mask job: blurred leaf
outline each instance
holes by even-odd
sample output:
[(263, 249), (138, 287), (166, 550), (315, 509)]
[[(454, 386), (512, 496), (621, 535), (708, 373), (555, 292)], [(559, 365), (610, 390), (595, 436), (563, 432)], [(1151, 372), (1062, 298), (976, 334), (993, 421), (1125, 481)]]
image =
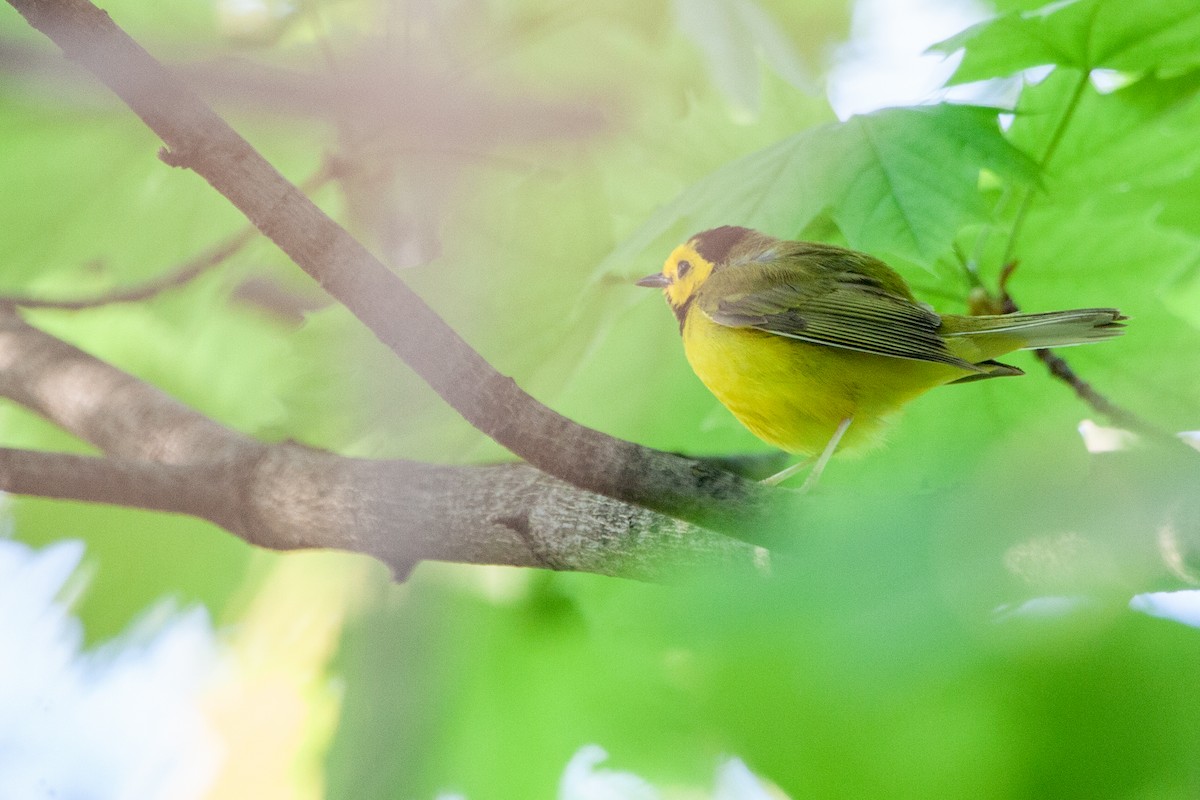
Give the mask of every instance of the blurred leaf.
[[(719, 755), (734, 753), (793, 796), (901, 797), (954, 795), (956, 786), (979, 786), (988, 798), (1027, 797), (1031, 786), (1054, 786), (1054, 795), (1094, 796), (1107, 781), (1136, 797), (1139, 785), (1178, 791), (1189, 785), (1200, 693), (1177, 666), (1200, 656), (1200, 634), (1178, 624), (1138, 617), (1124, 607), (1120, 584), (1154, 569), (1152, 547), (1137, 564), (1127, 557), (1138, 538), (1126, 526), (1153, 524), (1146, 505), (1127, 506), (1143, 487), (1163, 480), (1179, 493), (1195, 478), (1161, 464), (1128, 492), (1114, 491), (1152, 462), (1125, 462), (1109, 480), (1094, 482), (1081, 473), (1049, 482), (1014, 463), (1000, 497), (990, 467), (969, 468), (952, 494), (920, 497), (885, 486), (822, 492), (821, 507), (798, 527), (795, 553), (777, 558), (772, 580), (741, 582), (714, 574), (685, 587), (661, 588), (569, 575), (540, 575), (523, 582), (461, 569), (426, 568), (348, 642), (341, 664), (347, 675), (347, 715), (330, 765), (330, 797), (432, 796), (440, 791), (519, 797), (546, 796), (570, 754), (587, 742), (603, 742), (617, 763), (657, 784), (703, 784)], [(1060, 617), (998, 617), (993, 610), (1037, 591), (1003, 575), (1003, 551), (1029, 532), (1051, 532), (1073, 524), (1099, 535), (1095, 547), (1118, 559), (1110, 572), (1079, 571), (1069, 589), (1092, 597)], [(1124, 718), (1161, 728), (1114, 747)], [(354, 750), (358, 742), (372, 742), (370, 753)], [(1058, 762), (1072, 760), (1069, 779)], [(1099, 522), (1120, 507), (1119, 518)]]
[[(0, 256), (7, 266), (1, 291), (39, 293), (46, 297), (82, 295), (165, 272), (170, 266), (215, 241), (214, 232), (230, 233), (241, 216), (194, 175), (169, 169), (156, 158), (157, 140), (128, 112), (95, 113), (82, 110), (49, 110), (0, 94), (0, 168), (12, 193), (0, 207), (0, 224), (7, 233), (0, 243)], [(46, 160), (46, 152), (55, 152), (55, 159)]]
[(675, 0), (674, 5), (681, 30), (699, 46), (715, 83), (743, 113), (757, 114), (761, 104), (760, 58), (796, 88), (811, 92), (815, 89), (813, 79), (777, 23), (753, 0), (722, 0), (703, 2), (696, 0)]

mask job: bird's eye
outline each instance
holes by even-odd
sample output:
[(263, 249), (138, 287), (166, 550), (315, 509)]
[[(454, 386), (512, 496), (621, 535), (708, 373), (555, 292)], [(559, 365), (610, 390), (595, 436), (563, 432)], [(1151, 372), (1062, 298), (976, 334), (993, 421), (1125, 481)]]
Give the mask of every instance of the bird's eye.
[(682, 260), (678, 262), (676, 271), (679, 278), (685, 277), (691, 270), (692, 266), (690, 262), (686, 260)]

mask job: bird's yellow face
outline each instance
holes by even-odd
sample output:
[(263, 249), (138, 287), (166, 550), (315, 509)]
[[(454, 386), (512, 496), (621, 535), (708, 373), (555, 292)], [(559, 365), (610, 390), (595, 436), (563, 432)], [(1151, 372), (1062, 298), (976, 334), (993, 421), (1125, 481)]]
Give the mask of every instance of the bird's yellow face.
[(697, 251), (693, 243), (689, 242), (676, 248), (664, 264), (662, 273), (669, 283), (664, 289), (664, 293), (669, 303), (675, 308), (683, 307), (712, 273), (714, 265), (702, 257)]
[(698, 290), (714, 271), (714, 265), (698, 253), (694, 239), (687, 243), (677, 247), (667, 259), (661, 273), (648, 276), (637, 282), (639, 285), (662, 289), (665, 297), (681, 322), (691, 301)]

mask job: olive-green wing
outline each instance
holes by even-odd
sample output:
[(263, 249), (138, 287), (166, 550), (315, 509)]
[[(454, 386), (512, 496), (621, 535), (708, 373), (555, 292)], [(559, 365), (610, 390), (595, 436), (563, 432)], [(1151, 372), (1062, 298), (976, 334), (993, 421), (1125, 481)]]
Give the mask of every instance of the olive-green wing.
[(752, 263), (734, 265), (711, 276), (695, 299), (700, 309), (716, 323), (730, 327), (755, 329), (805, 342), (890, 357), (944, 363), (975, 372), (986, 371), (951, 354), (938, 332), (942, 320), (931, 309), (896, 293), (880, 279), (849, 264), (842, 271), (825, 264), (818, 270), (804, 264)]

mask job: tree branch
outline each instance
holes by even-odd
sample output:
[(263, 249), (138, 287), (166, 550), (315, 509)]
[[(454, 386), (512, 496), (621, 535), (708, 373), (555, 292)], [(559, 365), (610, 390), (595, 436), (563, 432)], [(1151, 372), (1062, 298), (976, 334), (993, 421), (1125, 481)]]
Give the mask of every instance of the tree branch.
[(115, 304), (137, 302), (149, 299), (161, 293), (187, 284), (205, 272), (226, 261), (255, 239), (258, 233), (254, 226), (247, 226), (239, 231), (180, 264), (168, 272), (133, 286), (125, 286), (93, 296), (74, 299), (53, 299), (28, 295), (10, 295), (0, 296), (0, 305), (75, 311)]
[(159, 390), (27, 324), (12, 310), (0, 310), (0, 394), (34, 411), (66, 431), (110, 455), (165, 464), (177, 464), (224, 460), (230, 450), (237, 450), (251, 440), (185, 406)]
[(433, 559), (460, 563), (497, 564), (586, 572), (644, 580), (667, 581), (693, 568), (729, 568), (746, 573), (762, 569), (763, 555), (748, 545), (602, 496), (584, 492), (521, 463), (486, 467), (435, 467), (409, 462), (347, 459), (292, 444), (248, 446), (224, 461), (198, 464), (170, 464), (0, 448), (0, 489), (17, 494), (108, 504), (190, 515), (213, 522), (250, 543), (273, 550), (320, 548), (365, 553), (385, 562), (401, 580), (419, 561)]
[(8, 0), (30, 23), (60, 46), (67, 57), (85, 66), (121, 97), (168, 146), (161, 155), (168, 164), (192, 168), (236, 206), (330, 294), (352, 312), (470, 423), (533, 465), (580, 487), (751, 540), (766, 541), (775, 524), (798, 505), (796, 493), (768, 489), (703, 463), (622, 441), (570, 421), (533, 399), (492, 367), (376, 258), (287, 181), (220, 117), (111, 21), (108, 15), (84, 0)]
[[(184, 285), (223, 263), (241, 251), (260, 234), (252, 224), (247, 226), (180, 264), (168, 272), (137, 285), (122, 287), (91, 297), (72, 299), (51, 299), (39, 297), (14, 295), (0, 296), (0, 305), (75, 311), (122, 303), (136, 302), (149, 299), (161, 293)], [(300, 186), (300, 190), (308, 194), (324, 185), (333, 177), (332, 165), (326, 163), (310, 178)]]
[[(1173, 446), (1179, 444), (1175, 436), (1153, 425), (1109, 399), (1081, 377), (1068, 363), (1066, 359), (1053, 350), (1046, 348), (1040, 348), (1033, 351), (1036, 358), (1044, 364), (1052, 376), (1069, 386), (1079, 399), (1117, 426), (1145, 435), (1162, 443), (1168, 443)], [(1007, 261), (1002, 269), (998, 281), (999, 296), (994, 303), (995, 313), (1004, 314), (1018, 313), (1020, 308), (1008, 289), (1008, 284), (1017, 267), (1017, 261)]]
[(576, 488), (523, 464), (476, 467), (438, 467), (411, 462), (349, 459), (292, 443), (265, 445), (201, 415), (152, 386), (30, 326), (10, 310), (0, 313), (0, 395), (7, 396), (110, 455), (106, 458), (0, 449), (0, 489), (9, 492), (186, 514), (209, 520), (251, 543), (270, 549), (331, 548), (367, 553), (387, 563), (401, 578), (422, 559), (577, 570), (648, 580), (665, 580), (680, 568), (724, 565), (749, 572), (763, 559), (756, 549), (721, 535)]

